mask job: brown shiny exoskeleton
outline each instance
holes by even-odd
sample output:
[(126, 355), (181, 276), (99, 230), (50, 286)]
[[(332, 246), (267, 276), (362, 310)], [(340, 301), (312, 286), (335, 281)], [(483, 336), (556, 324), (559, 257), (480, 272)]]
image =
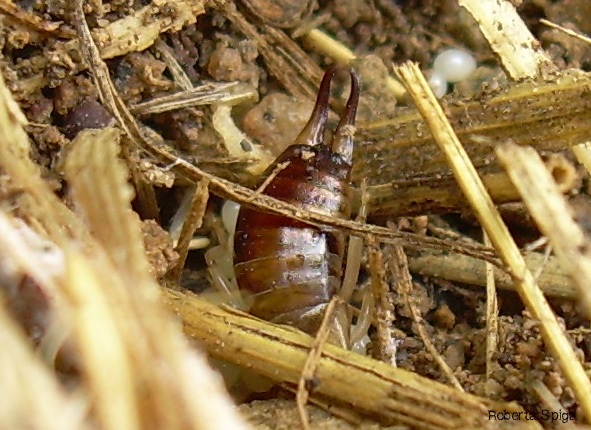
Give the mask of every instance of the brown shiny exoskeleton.
[[(240, 289), (252, 298), (250, 313), (271, 322), (291, 325), (311, 334), (315, 334), (320, 324), (327, 304), (340, 288), (346, 237), (341, 231), (329, 228), (320, 228), (279, 215), (262, 212), (243, 206), (239, 212), (234, 242), (234, 268)], [(267, 170), (262, 179), (274, 174), (263, 193), (302, 208), (314, 210), (338, 218), (349, 218), (351, 210), (349, 185), (353, 150), (353, 128), (359, 97), (359, 77), (351, 71), (351, 94), (332, 139), (324, 138), (329, 109), (330, 87), (336, 68), (331, 66), (326, 72), (321, 83), (315, 107), (308, 123), (292, 145), (287, 148)]]

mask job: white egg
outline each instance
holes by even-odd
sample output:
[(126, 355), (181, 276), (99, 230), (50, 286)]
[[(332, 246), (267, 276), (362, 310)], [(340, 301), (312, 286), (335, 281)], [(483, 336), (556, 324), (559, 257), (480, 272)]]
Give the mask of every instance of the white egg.
[(447, 92), (448, 84), (445, 78), (439, 73), (431, 72), (430, 76), (428, 80), (428, 83), (436, 97), (439, 98), (443, 97)]
[(439, 74), (448, 82), (453, 83), (461, 81), (467, 78), (476, 68), (476, 62), (473, 56), (468, 52), (456, 49), (449, 49), (441, 53), (435, 58), (434, 65), (434, 69), (435, 73)]
[(227, 200), (223, 205), (221, 212), (222, 221), (226, 230), (231, 237), (232, 235), (233, 237), (237, 221), (240, 204), (230, 200)]

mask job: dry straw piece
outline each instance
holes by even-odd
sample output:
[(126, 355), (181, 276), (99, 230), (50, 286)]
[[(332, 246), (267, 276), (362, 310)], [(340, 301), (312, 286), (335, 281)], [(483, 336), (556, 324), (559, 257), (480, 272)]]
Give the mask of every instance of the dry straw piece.
[[(433, 253), (428, 251), (418, 255), (409, 255), (409, 266), (412, 272), (428, 276), (440, 278), (459, 283), (484, 287), (487, 283), (486, 263), (470, 257), (454, 254)], [(543, 269), (537, 278), (537, 283), (546, 296), (553, 297), (559, 297), (572, 300), (578, 297), (578, 290), (570, 277), (556, 257), (552, 256), (546, 259), (543, 254), (535, 252), (524, 253), (524, 259), (528, 269), (534, 274), (541, 268)], [(515, 285), (511, 276), (502, 270), (494, 267), (494, 275), (497, 288), (515, 290)]]
[[(523, 409), (514, 403), (499, 403), (461, 392), (451, 387), (341, 348), (329, 344), (324, 347), (316, 368), (314, 390), (310, 392), (311, 400), (329, 404), (333, 413), (346, 415), (348, 419), (352, 419), (351, 412), (368, 416), (384, 424), (402, 423), (413, 427), (431, 430), (439, 430), (455, 428), (485, 428), (489, 420), (489, 410), (514, 412), (519, 413)], [(204, 301), (192, 293), (166, 289), (164, 293), (167, 305), (180, 316), (187, 335), (199, 340), (214, 357), (243, 366), (259, 374), (294, 388), (300, 379), (301, 372), (314, 339), (304, 333), (289, 327), (273, 325), (231, 308), (222, 309)], [(541, 428), (537, 422), (523, 422), (525, 428), (537, 429)]]

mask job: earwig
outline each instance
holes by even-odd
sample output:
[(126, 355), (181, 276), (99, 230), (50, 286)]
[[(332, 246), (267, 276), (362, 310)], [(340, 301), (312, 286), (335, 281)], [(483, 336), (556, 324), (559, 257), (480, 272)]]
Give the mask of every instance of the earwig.
[[(334, 229), (320, 228), (276, 214), (265, 213), (243, 206), (239, 213), (234, 242), (234, 269), (240, 289), (252, 298), (250, 313), (271, 322), (291, 325), (310, 334), (315, 334), (320, 324), (327, 304), (340, 288), (346, 239), (345, 234)], [(315, 107), (307, 124), (291, 146), (286, 149), (266, 171), (260, 184), (264, 184), (263, 193), (300, 207), (317, 211), (340, 218), (349, 218), (351, 213), (350, 175), (352, 164), (353, 145), (352, 128), (354, 124), (360, 91), (359, 78), (355, 72), (351, 72), (351, 93), (339, 123), (331, 140), (324, 138), (329, 109), (330, 87), (336, 68), (331, 66), (326, 72), (321, 83)], [(337, 337), (347, 338), (343, 327)]]

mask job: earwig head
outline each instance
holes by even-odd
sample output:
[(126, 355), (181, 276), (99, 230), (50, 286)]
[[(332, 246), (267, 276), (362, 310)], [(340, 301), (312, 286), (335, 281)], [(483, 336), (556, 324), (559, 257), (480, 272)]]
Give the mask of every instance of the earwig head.
[[(329, 108), (330, 88), (331, 82), (335, 74), (337, 66), (331, 65), (327, 70), (322, 80), (314, 109), (308, 122), (302, 131), (295, 140), (294, 144), (299, 144), (313, 146), (324, 144), (324, 132), (325, 132)], [(358, 75), (351, 70), (351, 93), (344, 111), (330, 145), (332, 148), (333, 152), (340, 154), (348, 163), (351, 163), (353, 148), (352, 130), (351, 129), (354, 124), (359, 97), (360, 88)]]

